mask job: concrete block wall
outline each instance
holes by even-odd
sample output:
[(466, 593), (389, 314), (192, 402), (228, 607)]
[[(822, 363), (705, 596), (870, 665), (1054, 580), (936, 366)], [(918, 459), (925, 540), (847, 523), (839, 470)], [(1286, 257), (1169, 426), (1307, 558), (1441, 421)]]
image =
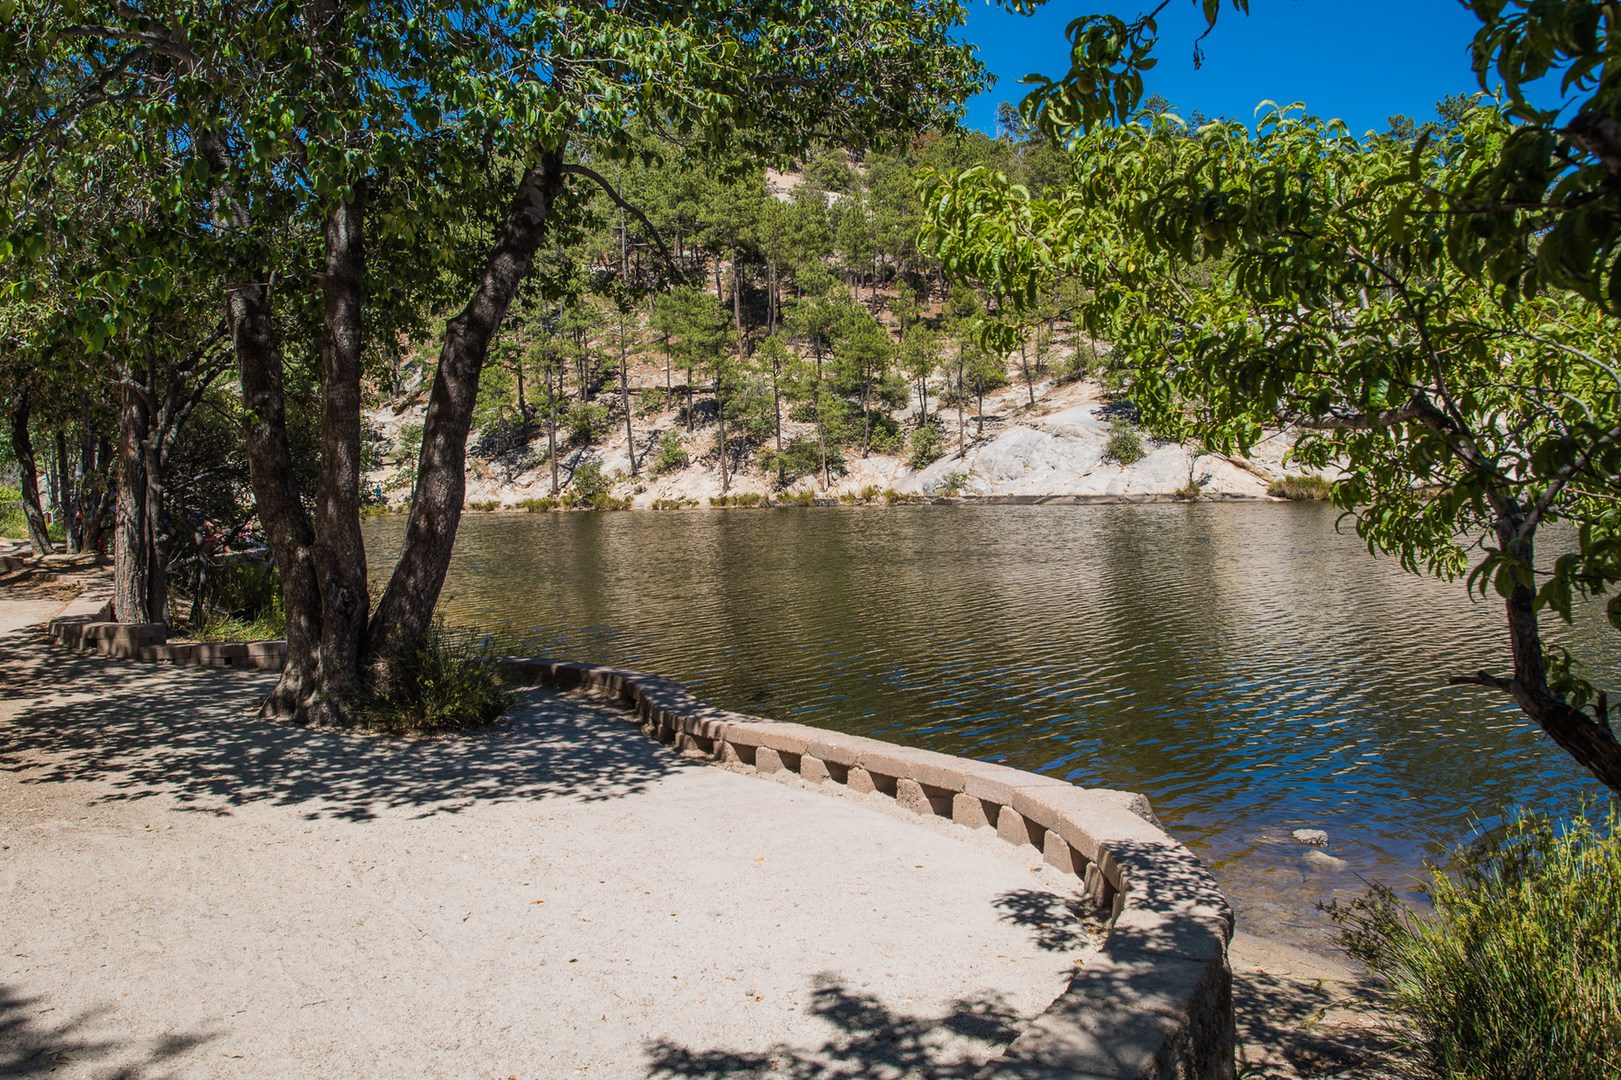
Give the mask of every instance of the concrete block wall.
[(92, 615), (70, 614), (51, 620), (47, 627), (50, 637), (69, 648), (95, 651), (103, 655), (149, 662), (166, 662), (179, 666), (226, 667), (261, 670), (279, 670), (285, 665), (286, 641), (222, 643), (167, 644), (167, 627), (163, 624), (126, 624), (109, 621), (111, 613), (104, 609)]
[(992, 829), (1007, 843), (1031, 846), (1060, 871), (1075, 875), (1084, 893), (1108, 912), (1113, 924), (1102, 951), (1077, 971), (1065, 993), (977, 1077), (987, 1080), (1233, 1080), (1235, 1034), (1227, 947), (1234, 923), (1231, 908), (1206, 869), (1192, 853), (1161, 830), (1141, 795), (1083, 789), (1057, 779), (1002, 766), (794, 724), (773, 722), (708, 706), (676, 682), (643, 673), (542, 659), (506, 658), (497, 663), (517, 683), (592, 691), (616, 697), (631, 708), (644, 733), (676, 748), (765, 773), (788, 771), (811, 783), (842, 784), (859, 793), (879, 792), (916, 814), (946, 818), (963, 827)]

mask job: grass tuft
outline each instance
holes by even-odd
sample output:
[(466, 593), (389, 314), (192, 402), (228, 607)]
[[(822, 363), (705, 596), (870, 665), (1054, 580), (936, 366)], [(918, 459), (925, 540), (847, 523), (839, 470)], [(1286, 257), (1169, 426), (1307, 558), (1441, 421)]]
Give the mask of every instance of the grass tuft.
[(430, 734), (474, 729), (491, 723), (514, 704), (516, 696), (489, 662), (495, 651), (489, 638), (475, 630), (447, 629), (438, 618), (393, 665), (385, 688), (369, 682), (355, 696), (350, 705), (370, 729), (395, 734)]
[(1455, 853), (1449, 872), (1432, 867), (1426, 892), (1434, 913), (1417, 914), (1387, 887), (1377, 886), (1365, 896), (1325, 908), (1341, 928), (1338, 943), (1376, 979), (1395, 1015), (1411, 1023), (1403, 1041), (1425, 1075), (1442, 1080), (1578, 1080), (1621, 1075), (1621, 823), (1614, 806), (1597, 823), (1580, 814), (1561, 829), (1544, 816), (1525, 814)]
[(1283, 498), (1295, 501), (1327, 501), (1331, 498), (1332, 485), (1327, 479), (1316, 475), (1290, 475), (1269, 485), (1267, 494), (1276, 498)]

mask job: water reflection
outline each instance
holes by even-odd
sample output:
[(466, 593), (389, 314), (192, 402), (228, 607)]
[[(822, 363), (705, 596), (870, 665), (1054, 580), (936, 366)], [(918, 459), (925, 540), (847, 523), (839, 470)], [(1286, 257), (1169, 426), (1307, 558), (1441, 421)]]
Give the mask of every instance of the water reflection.
[[(1298, 937), (1319, 921), (1301, 899), (1361, 888), (1359, 878), (1401, 879), (1430, 854), (1509, 801), (1563, 805), (1599, 789), (1531, 728), (1505, 696), (1444, 685), (1447, 674), (1508, 667), (1499, 606), (1468, 601), (1461, 586), (1405, 575), (1334, 528), (1335, 512), (1325, 506), (1173, 504), (1129, 507), (932, 507), (561, 515), (470, 515), (465, 518), (443, 605), (450, 620), (507, 630), (537, 652), (668, 674), (721, 706), (1019, 765), (1079, 782), (1146, 791), (1168, 826), (1210, 861), (1247, 918)], [(1616, 686), (1621, 640), (1590, 611), (1574, 629), (1555, 632)], [(385, 517), (367, 525), (373, 567), (391, 562), (404, 522)], [(1288, 841), (1293, 827), (1325, 828), (1335, 842), (1326, 854)]]

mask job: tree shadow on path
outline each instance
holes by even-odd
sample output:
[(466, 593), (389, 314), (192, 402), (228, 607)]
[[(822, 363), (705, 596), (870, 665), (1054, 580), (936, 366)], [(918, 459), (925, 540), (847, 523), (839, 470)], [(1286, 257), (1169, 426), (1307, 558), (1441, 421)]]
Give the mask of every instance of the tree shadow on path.
[(217, 813), (254, 803), (300, 808), (306, 818), (364, 819), (415, 808), (424, 816), (460, 810), (476, 803), (558, 798), (590, 801), (634, 795), (676, 770), (698, 767), (638, 733), (617, 709), (583, 699), (530, 690), (507, 716), (477, 733), (437, 739), (406, 739), (353, 732), (317, 731), (259, 720), (252, 712), (274, 684), (275, 673), (192, 668), (114, 660), (46, 643), (39, 627), (0, 635), (0, 767), (26, 785), (79, 781), (101, 786), (89, 800), (103, 803), (167, 796), (201, 811)]
[(762, 1052), (696, 1051), (665, 1040), (648, 1045), (650, 1080), (737, 1080), (768, 1077), (784, 1080), (835, 1080), (839, 1078), (929, 1077), (933, 1080), (967, 1080), (981, 1070), (987, 1054), (965, 1055), (965, 1043), (995, 1049), (1011, 1041), (1020, 1029), (1021, 1017), (994, 995), (977, 1001), (958, 999), (944, 1017), (906, 1016), (888, 1008), (874, 996), (848, 988), (829, 975), (818, 976), (810, 1011), (836, 1028), (836, 1032), (815, 1049), (781, 1046)]
[(10, 986), (0, 982), (0, 1077), (42, 1076), (96, 1064), (94, 1075), (100, 1080), (156, 1080), (170, 1074), (171, 1065), (188, 1052), (216, 1037), (208, 1034), (167, 1034), (151, 1041), (135, 1062), (129, 1061), (128, 1048), (113, 1040), (92, 1038), (88, 1033), (110, 1010), (92, 1010), (76, 1016), (50, 1017), (57, 1011), (38, 998), (24, 996)]

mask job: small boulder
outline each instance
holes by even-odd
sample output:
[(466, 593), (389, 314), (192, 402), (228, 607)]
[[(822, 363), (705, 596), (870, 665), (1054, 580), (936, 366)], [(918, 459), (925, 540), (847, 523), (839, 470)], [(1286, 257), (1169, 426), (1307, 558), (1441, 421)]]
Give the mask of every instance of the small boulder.
[(1329, 843), (1329, 838), (1327, 832), (1319, 829), (1295, 829), (1291, 834), (1293, 839), (1300, 843), (1320, 847), (1326, 847)]

